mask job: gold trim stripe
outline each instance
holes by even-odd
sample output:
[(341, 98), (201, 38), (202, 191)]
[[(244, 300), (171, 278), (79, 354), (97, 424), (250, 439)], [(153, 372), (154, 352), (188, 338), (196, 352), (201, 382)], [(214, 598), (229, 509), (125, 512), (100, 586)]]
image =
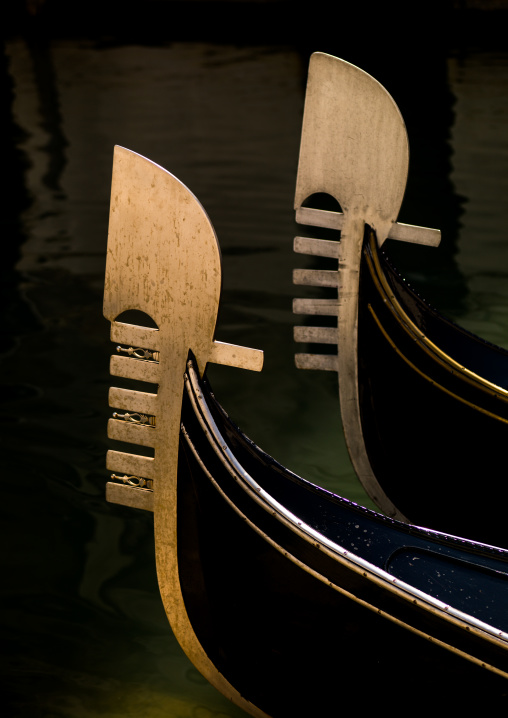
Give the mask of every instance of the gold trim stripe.
[(373, 280), (380, 294), (384, 294), (392, 306), (394, 312), (403, 329), (421, 343), (426, 353), (436, 355), (440, 364), (468, 383), (508, 403), (508, 390), (501, 387), (483, 378), (457, 362), (426, 337), (412, 321), (402, 307), (393, 293), (381, 267), (375, 243), (371, 235), (370, 244), (373, 256), (374, 268), (370, 256), (366, 258)]
[(368, 309), (381, 332), (390, 345), (405, 363), (413, 369), (417, 373), (435, 387), (462, 403), (492, 418), (500, 421), (503, 423), (508, 424), (508, 420), (495, 414), (472, 403), (447, 389), (437, 382), (432, 379), (414, 365), (400, 350), (395, 344), (385, 330), (371, 305), (369, 303)]
[(232, 477), (254, 501), (267, 510), (283, 524), (328, 555), (358, 574), (369, 575), (371, 580), (378, 585), (388, 586), (392, 592), (422, 606), (431, 612), (452, 623), (493, 643), (506, 646), (508, 641), (508, 634), (502, 630), (489, 625), (437, 599), (390, 575), (383, 569), (357, 556), (353, 551), (347, 550), (308, 525), (278, 502), (253, 479), (244, 469), (222, 436), (210, 413), (206, 400), (199, 387), (195, 370), (189, 362), (185, 380), (187, 391), (198, 420), (218, 458)]
[[(228, 464), (227, 469), (236, 482), (240, 483), (251, 499), (272, 513), (275, 518), (302, 538), (316, 546), (329, 556), (339, 561), (354, 573), (360, 574), (377, 585), (432, 614), (438, 616), (440, 620), (458, 627), (486, 640), (492, 644), (507, 645), (503, 639), (468, 625), (464, 620), (434, 606), (404, 589), (397, 579), (385, 580), (363, 567), (354, 564), (349, 557), (350, 552), (344, 551), (332, 550), (325, 545), (313, 542), (299, 521), (297, 525), (286, 517), (273, 509), (266, 500), (245, 483), (232, 466)], [(196, 459), (211, 482), (224, 499), (247, 524), (279, 552), (315, 578), (346, 597), (417, 635), (432, 642), (453, 653), (504, 678), (508, 678), (508, 672), (484, 661), (476, 656), (417, 628), (375, 605), (357, 596), (304, 563), (272, 539), (249, 519), (226, 494), (208, 470), (199, 456), (186, 430), (182, 427), (185, 438)], [(197, 408), (192, 390), (189, 396), (202, 426), (206, 419)], [(218, 441), (210, 427), (206, 432), (212, 440), (212, 446)], [(220, 456), (220, 446), (224, 442), (219, 440), (216, 451)], [(226, 460), (225, 465), (230, 463)]]

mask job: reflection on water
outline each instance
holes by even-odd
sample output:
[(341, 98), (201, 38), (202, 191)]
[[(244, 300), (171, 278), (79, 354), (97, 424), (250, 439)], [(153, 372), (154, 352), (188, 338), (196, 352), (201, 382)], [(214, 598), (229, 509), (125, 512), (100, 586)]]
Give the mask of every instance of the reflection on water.
[(508, 54), (483, 53), (459, 60), (455, 58), (449, 60), (449, 83), (456, 100), (455, 109), (455, 122), (451, 132), (453, 151), (451, 178), (456, 191), (463, 199), (463, 210), (457, 256), (458, 267), (468, 283), (468, 296), (465, 310), (458, 318), (465, 327), (497, 344), (508, 347), (508, 245), (506, 234), (508, 223), (508, 105)]
[[(167, 625), (156, 586), (151, 516), (104, 502), (109, 343), (107, 325), (101, 315), (112, 149), (117, 143), (145, 155), (173, 172), (199, 197), (216, 228), (223, 252), (224, 290), (217, 339), (265, 349), (266, 365), (261, 375), (215, 366), (209, 373), (218, 398), (258, 444), (305, 477), (362, 502), (367, 502), (350, 469), (340, 429), (335, 376), (323, 373), (297, 372), (293, 366), (291, 269), (305, 261), (291, 254), (292, 240), (297, 231), (292, 206), (307, 58), (291, 47), (250, 47), (189, 43), (155, 47), (134, 45), (100, 48), (89, 42), (56, 41), (33, 46), (20, 39), (7, 44), (8, 73), (3, 80), (12, 96), (12, 113), (7, 119), (12, 202), (7, 209), (7, 246), (3, 269), (2, 406), (4, 521), (12, 549), (3, 556), (10, 579), (3, 601), (4, 651), (11, 661), (7, 694), (14, 716), (88, 717), (237, 716), (244, 715), (207, 685), (182, 654)], [(506, 183), (506, 79), (508, 57), (477, 54), (463, 60), (449, 59), (448, 88), (455, 98), (455, 123), (449, 134), (453, 152), (451, 175), (443, 179), (448, 207), (463, 207), (460, 228), (451, 209), (449, 226), (458, 226), (448, 258), (431, 260), (441, 295), (451, 290), (449, 305), (477, 331), (508, 346), (504, 276), (508, 267), (501, 226)], [(427, 178), (422, 141), (417, 135), (408, 200), (404, 221), (434, 224), (435, 209), (421, 193)], [(414, 251), (406, 260), (406, 272), (417, 282)], [(449, 105), (433, 107), (443, 119), (451, 115)], [(422, 116), (419, 131), (424, 138), (427, 119)]]

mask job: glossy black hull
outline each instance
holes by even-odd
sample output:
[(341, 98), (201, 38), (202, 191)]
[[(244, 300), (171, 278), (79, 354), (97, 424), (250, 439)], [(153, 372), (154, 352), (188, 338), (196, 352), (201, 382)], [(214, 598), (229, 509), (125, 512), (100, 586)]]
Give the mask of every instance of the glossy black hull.
[[(467, 697), (488, 695), (491, 702), (503, 701), (508, 694), (508, 656), (506, 604), (508, 597), (508, 553), (401, 524), (357, 506), (300, 479), (265, 455), (238, 431), (209, 395), (197, 400), (189, 381), (184, 403), (178, 478), (178, 561), (182, 593), (192, 629), (217, 670), (251, 703), (273, 717), (337, 714), (347, 691), (362, 691), (362, 706), (378, 707), (381, 695), (433, 705), (436, 696), (446, 695), (461, 704), (465, 681), (471, 688)], [(210, 411), (219, 433), (199, 410), (198, 401)], [(423, 685), (432, 685), (432, 695), (421, 690)], [(494, 625), (500, 630), (491, 632), (482, 623)]]
[(366, 242), (363, 253), (359, 297), (358, 344), (359, 384), (362, 431), (368, 457), (377, 481), (394, 506), (411, 522), (499, 546), (508, 546), (505, 521), (508, 498), (505, 445), (508, 432), (508, 353), (467, 332), (444, 318), (431, 308), (407, 286), (372, 242)]

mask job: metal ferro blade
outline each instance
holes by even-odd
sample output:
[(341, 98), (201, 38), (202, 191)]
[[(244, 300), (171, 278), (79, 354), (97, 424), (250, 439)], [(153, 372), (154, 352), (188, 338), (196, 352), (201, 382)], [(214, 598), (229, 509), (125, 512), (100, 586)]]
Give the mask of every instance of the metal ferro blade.
[(177, 346), (193, 349), (201, 371), (208, 358), (215, 328), (221, 288), (221, 258), (216, 236), (208, 216), (195, 196), (175, 177), (154, 163), (124, 148), (116, 147), (114, 158), (104, 300), (104, 314), (112, 323), (124, 310), (135, 309), (147, 313), (157, 325), (159, 332), (161, 363), (167, 363), (163, 357), (168, 351), (172, 353)]
[[(193, 352), (201, 374), (209, 361), (258, 370), (262, 367), (263, 352), (213, 341), (221, 288), (221, 260), (219, 247), (213, 226), (197, 198), (174, 176), (148, 159), (121, 147), (116, 147), (114, 157), (103, 313), (112, 323), (111, 340), (127, 346), (119, 347), (121, 356), (112, 357), (111, 372), (116, 376), (147, 381), (155, 388), (149, 392), (110, 388), (110, 405), (126, 413), (114, 413), (108, 425), (109, 437), (153, 448), (153, 457), (118, 451), (108, 451), (107, 465), (111, 471), (123, 473), (107, 485), (107, 498), (111, 501), (154, 511), (155, 547), (159, 588), (168, 619), (181, 646), (194, 664), (216, 687), (254, 715), (265, 716), (241, 697), (211, 663), (196, 636), (189, 621), (179, 582), (177, 539), (177, 482), (179, 443), (184, 376), (189, 351)], [(118, 317), (127, 310), (143, 311), (157, 325), (156, 329), (118, 321)]]
[[(184, 184), (166, 170), (147, 159), (127, 149), (116, 147), (114, 157), (104, 299), (104, 314), (112, 323), (112, 338), (148, 350), (151, 357), (157, 356), (158, 364), (140, 362), (135, 353), (120, 362), (117, 356), (112, 363), (112, 374), (139, 379), (158, 384), (157, 392), (127, 392), (122, 389), (112, 389), (109, 402), (114, 408), (154, 415), (156, 428), (149, 440), (155, 451), (152, 474), (159, 479), (154, 483), (154, 506), (160, 503), (158, 496), (166, 497), (166, 489), (176, 477), (183, 377), (189, 350), (193, 352), (202, 374), (208, 361), (261, 369), (262, 353), (213, 341), (221, 289), (221, 257), (215, 231), (202, 205)], [(156, 330), (118, 322), (117, 318), (126, 310), (138, 310), (148, 315), (157, 326)], [(116, 471), (115, 461), (121, 461), (116, 452), (109, 452), (108, 465)]]
[[(124, 416), (146, 414), (152, 427), (149, 435), (130, 430), (129, 436), (140, 437), (140, 444), (153, 447), (154, 455), (149, 478), (153, 480), (153, 509), (162, 516), (167, 513), (174, 498), (176, 480), (183, 379), (189, 351), (193, 351), (201, 374), (209, 361), (260, 370), (262, 363), (262, 352), (213, 341), (221, 289), (221, 260), (219, 246), (212, 224), (200, 203), (184, 184), (160, 166), (127, 149), (116, 147), (114, 156), (103, 314), (112, 322), (112, 339), (128, 345), (123, 357), (112, 358), (111, 370), (114, 375), (153, 383), (154, 391), (133, 391), (111, 388), (109, 405), (127, 412)], [(138, 310), (148, 315), (158, 328), (154, 329), (117, 321), (118, 317), (127, 310)], [(114, 471), (128, 471), (128, 455), (136, 466), (143, 464), (136, 455), (110, 451), (107, 466)], [(114, 422), (110, 424), (111, 439), (128, 434)], [(139, 359), (146, 356), (151, 360), (144, 362)]]
[(346, 217), (359, 217), (376, 231), (379, 243), (383, 242), (397, 218), (404, 194), (408, 169), (409, 151), (405, 124), (396, 104), (387, 91), (372, 77), (358, 68), (342, 60), (323, 53), (314, 53), (310, 61), (302, 131), (295, 200), (295, 209), (299, 208), (308, 197), (315, 193), (328, 193), (338, 201)]
[[(110, 405), (118, 409), (144, 413), (156, 417), (156, 426), (149, 440), (155, 451), (151, 473), (153, 480), (153, 508), (166, 506), (170, 502), (176, 477), (183, 377), (189, 350), (193, 350), (202, 373), (211, 352), (221, 290), (221, 259), (217, 240), (208, 216), (194, 195), (173, 175), (149, 160), (124, 148), (116, 147), (114, 155), (103, 314), (112, 322), (112, 335), (121, 335), (123, 343), (158, 351), (159, 360), (153, 392), (131, 392), (113, 388), (110, 393)], [(158, 327), (156, 331), (115, 321), (126, 310), (138, 310), (148, 315)], [(129, 455), (111, 451), (108, 455), (108, 467), (114, 471), (126, 471), (125, 464)], [(138, 378), (142, 377), (143, 362), (131, 357), (126, 360), (135, 366)], [(146, 382), (155, 376), (147, 362)], [(136, 454), (132, 454), (134, 466), (139, 464)], [(126, 369), (126, 376), (133, 374)]]
[[(407, 239), (404, 229), (395, 224), (402, 201), (407, 180), (409, 153), (407, 134), (403, 119), (393, 99), (380, 83), (358, 68), (338, 58), (322, 53), (316, 53), (311, 56), (305, 102), (295, 200), (298, 222), (336, 229), (339, 240), (333, 253), (330, 240), (319, 247), (320, 240), (295, 239), (296, 250), (337, 257), (337, 298), (326, 300), (330, 306), (326, 313), (337, 315), (336, 337), (338, 354), (331, 359), (326, 355), (296, 354), (295, 359), (297, 367), (336, 370), (339, 376), (339, 395), (344, 434), (353, 466), (360, 480), (375, 503), (389, 515), (404, 519), (380, 487), (374, 474), (365, 448), (360, 415), (357, 356), (358, 350), (358, 294), (361, 256), (366, 224), (374, 230), (380, 246), (389, 235)], [(326, 193), (337, 199), (343, 214), (313, 209), (311, 196), (317, 193)], [(294, 313), (314, 314), (323, 312), (322, 300), (294, 299)], [(417, 241), (435, 245), (439, 242), (439, 232), (416, 227)], [(315, 332), (296, 332), (296, 339), (314, 340), (321, 336)], [(306, 279), (308, 273), (296, 271), (297, 282), (311, 284)], [(310, 275), (313, 285), (320, 278)], [(332, 280), (326, 275), (325, 281), (330, 285)]]

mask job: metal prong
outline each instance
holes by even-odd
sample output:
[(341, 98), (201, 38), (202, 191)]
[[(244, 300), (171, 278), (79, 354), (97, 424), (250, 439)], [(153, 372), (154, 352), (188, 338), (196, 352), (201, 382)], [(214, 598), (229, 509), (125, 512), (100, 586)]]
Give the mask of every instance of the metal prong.
[(333, 270), (322, 270), (300, 269), (295, 269), (293, 272), (293, 283), (296, 285), (317, 286), (324, 287), (337, 287), (338, 283), (338, 272)]
[(130, 357), (112, 355), (110, 362), (110, 375), (143, 381), (151, 383), (159, 383), (160, 377), (160, 366), (157, 362), (144, 361)]
[(391, 239), (430, 246), (435, 247), (439, 246), (441, 239), (441, 234), (440, 230), (418, 226), (414, 226), (396, 222), (392, 226), (387, 238)]
[(293, 313), (297, 314), (331, 316), (337, 316), (338, 312), (338, 299), (318, 299), (296, 298), (293, 301)]
[(214, 341), (211, 346), (210, 356), (208, 361), (229, 366), (257, 371), (261, 371), (263, 364), (264, 355), (262, 350), (259, 350), (217, 341)]
[(296, 209), (296, 222), (303, 225), (319, 227), (336, 230), (341, 230), (343, 226), (345, 217), (343, 213), (304, 207), (300, 207)]
[(158, 395), (150, 393), (137, 391), (114, 387), (111, 387), (109, 393), (109, 405), (118, 409), (150, 415), (157, 415), (158, 403)]
[(116, 440), (153, 448), (155, 445), (155, 438), (156, 434), (153, 427), (139, 424), (129, 423), (125, 421), (117, 420), (113, 418), (108, 421), (108, 437)]
[(339, 259), (340, 243), (336, 241), (302, 237), (297, 236), (294, 240), (293, 248), (295, 253)]
[(109, 481), (106, 485), (106, 499), (108, 502), (115, 503), (127, 506), (131, 508), (137, 508), (147, 510), (153, 512), (153, 491), (148, 489), (138, 488)]
[(295, 342), (306, 343), (337, 344), (337, 327), (318, 327), (296, 326), (294, 328), (294, 338)]
[(115, 321), (111, 323), (111, 341), (117, 344), (134, 344), (154, 350), (160, 351), (160, 331), (156, 329), (138, 326)]
[(150, 457), (136, 455), (128, 453), (109, 450), (107, 453), (107, 458), (106, 465), (108, 470), (115, 472), (123, 472), (128, 474), (139, 475), (151, 479), (156, 479), (154, 459)]
[[(393, 222), (387, 236), (391, 239), (430, 246), (436, 247), (440, 244), (441, 238), (441, 231), (425, 227), (409, 225), (397, 222)], [(300, 207), (296, 211), (296, 223), (312, 226), (337, 230), (341, 230), (344, 224), (345, 215), (341, 213), (311, 208)]]
[(295, 354), (295, 364), (298, 369), (310, 369), (330, 371), (338, 371), (338, 359), (337, 355), (323, 355), (298, 353), (300, 354)]

